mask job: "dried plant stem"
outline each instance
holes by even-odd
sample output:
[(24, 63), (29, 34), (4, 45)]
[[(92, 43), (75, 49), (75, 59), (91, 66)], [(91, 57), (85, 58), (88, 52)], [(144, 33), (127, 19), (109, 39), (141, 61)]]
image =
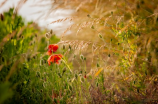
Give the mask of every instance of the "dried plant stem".
[(62, 60), (67, 67), (70, 71), (72, 74), (72, 70), (71, 69), (65, 60), (66, 59), (62, 59)]

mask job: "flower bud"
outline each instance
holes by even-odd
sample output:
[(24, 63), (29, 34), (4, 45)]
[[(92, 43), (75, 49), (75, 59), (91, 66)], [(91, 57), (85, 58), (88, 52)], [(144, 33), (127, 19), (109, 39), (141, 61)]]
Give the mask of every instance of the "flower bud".
[(63, 45), (63, 49), (65, 49), (65, 45)]
[(102, 36), (103, 35), (99, 34), (99, 38), (102, 38)]
[(82, 55), (80, 55), (81, 60), (84, 60), (84, 56)]

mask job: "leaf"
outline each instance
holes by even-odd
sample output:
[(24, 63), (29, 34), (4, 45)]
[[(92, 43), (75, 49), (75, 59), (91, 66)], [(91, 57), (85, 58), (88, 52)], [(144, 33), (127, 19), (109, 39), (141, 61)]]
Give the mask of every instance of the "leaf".
[(104, 68), (100, 68), (95, 74), (94, 77), (97, 77), (99, 74), (103, 69)]
[(101, 67), (100, 66), (97, 62), (97, 67)]
[(17, 42), (15, 38), (14, 41), (14, 46), (16, 46)]
[(5, 101), (9, 99), (7, 98), (11, 98), (13, 96), (13, 92), (10, 88), (11, 83), (7, 82), (3, 82), (5, 83), (0, 84), (0, 93), (1, 91), (0, 96), (0, 104), (1, 104)]
[(94, 29), (94, 26), (92, 24), (91, 28)]

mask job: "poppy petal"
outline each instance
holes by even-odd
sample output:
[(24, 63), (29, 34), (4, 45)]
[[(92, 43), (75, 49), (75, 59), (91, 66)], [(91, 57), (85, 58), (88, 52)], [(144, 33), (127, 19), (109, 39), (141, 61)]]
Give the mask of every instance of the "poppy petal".
[(52, 44), (48, 46), (48, 50), (52, 50), (50, 51), (56, 52), (58, 48), (58, 45), (56, 44)]
[(51, 55), (52, 53), (52, 51), (47, 51), (47, 55)]
[(57, 55), (52, 55), (47, 59), (49, 60), (47, 60), (49, 65), (52, 63), (50, 62), (54, 63), (59, 64), (59, 60), (61, 60), (62, 56), (61, 54), (55, 54)]

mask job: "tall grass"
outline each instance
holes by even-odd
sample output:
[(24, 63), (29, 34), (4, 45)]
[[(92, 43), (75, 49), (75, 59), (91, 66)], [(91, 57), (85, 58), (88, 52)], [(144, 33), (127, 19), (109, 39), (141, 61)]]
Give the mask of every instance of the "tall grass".
[[(72, 15), (74, 24), (65, 30), (65, 31), (61, 36), (61, 41), (59, 43), (70, 48), (71, 47), (72, 52), (65, 54), (69, 56), (69, 60), (73, 62), (74, 70), (78, 70), (83, 72), (83, 76), (86, 75), (90, 83), (89, 92), (91, 96), (91, 103), (150, 103), (152, 102), (157, 103), (158, 98), (157, 91), (157, 86), (158, 64), (157, 55), (158, 57), (157, 48), (158, 48), (157, 43), (158, 36), (157, 33), (157, 15), (158, 11), (157, 6), (158, 1), (136, 0), (118, 0), (106, 0), (77, 1), (69, 0), (64, 1), (60, 0), (60, 1), (53, 2), (53, 5), (59, 5), (58, 7), (66, 9), (73, 9), (77, 11)], [(64, 35), (69, 30), (73, 32), (69, 35)]]
[[(69, 17), (59, 19), (50, 23), (55, 23), (67, 21), (72, 21), (75, 23), (64, 31), (61, 35), (60, 41), (51, 31), (47, 33), (34, 29), (30, 26), (38, 27), (32, 24), (24, 26), (23, 22), (20, 22), (22, 26), (17, 25), (16, 21), (14, 24), (16, 28), (11, 30), (12, 39), (6, 40), (8, 39), (10, 30), (7, 30), (6, 36), (0, 38), (2, 42), (0, 44), (3, 48), (1, 50), (1, 60), (2, 64), (0, 64), (1, 76), (1, 82), (0, 90), (6, 88), (0, 96), (1, 100), (0, 101), (4, 103), (59, 103), (63, 104), (68, 103), (90, 104), (92, 103), (96, 104), (118, 103), (124, 104), (129, 103), (139, 104), (148, 103), (158, 103), (158, 58), (158, 34), (158, 19), (157, 15), (158, 11), (157, 5), (158, 1), (138, 0), (106, 0), (108, 1), (102, 0), (56, 0), (52, 2), (52, 11), (59, 9), (57, 8), (68, 9), (73, 9), (77, 11)], [(64, 55), (59, 65), (55, 64), (55, 63), (49, 66), (46, 61), (49, 57), (46, 54), (48, 44), (58, 43), (60, 49), (56, 52)], [(4, 17), (10, 19), (5, 19), (6, 22), (0, 21), (3, 26), (10, 27), (5, 23), (8, 21), (15, 21), (8, 17), (6, 13)], [(69, 29), (73, 33), (65, 35)], [(8, 95), (9, 90), (12, 94)], [(6, 98), (2, 95), (5, 94)], [(11, 99), (8, 102), (7, 99)]]

